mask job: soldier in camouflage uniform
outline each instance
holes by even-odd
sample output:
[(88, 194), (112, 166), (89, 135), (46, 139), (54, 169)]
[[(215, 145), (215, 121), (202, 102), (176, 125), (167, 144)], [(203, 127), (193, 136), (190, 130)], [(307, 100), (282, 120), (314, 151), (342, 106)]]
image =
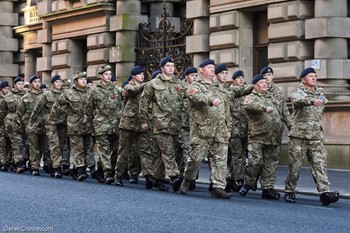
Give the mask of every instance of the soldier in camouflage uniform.
[(196, 179), (200, 164), (204, 157), (208, 155), (211, 172), (211, 180), (213, 189), (211, 192), (212, 197), (223, 198), (227, 199), (232, 196), (224, 191), (226, 185), (227, 161), (228, 140), (231, 134), (228, 129), (231, 119), (229, 111), (229, 99), (227, 93), (223, 88), (219, 88), (219, 83), (214, 78), (214, 60), (208, 59), (201, 62), (199, 66), (199, 74), (197, 80), (191, 84), (187, 91), (190, 104), (190, 137), (191, 151), (186, 164), (184, 176), (180, 189), (182, 194), (186, 194), (192, 181)]
[(276, 172), (279, 160), (280, 144), (280, 140), (284, 126), (278, 110), (272, 102), (271, 98), (266, 97), (268, 88), (265, 78), (260, 73), (253, 78), (254, 90), (251, 94), (246, 97), (244, 104), (247, 112), (249, 129), (248, 138), (249, 143), (248, 148), (248, 162), (245, 169), (245, 183), (239, 192), (244, 197), (248, 192), (253, 187), (258, 175), (261, 174), (260, 180), (261, 186), (263, 190), (262, 194), (262, 198), (275, 200), (279, 199), (280, 195), (274, 188), (276, 177)]
[[(131, 144), (135, 141), (139, 149), (139, 153), (136, 154), (140, 158), (142, 172), (146, 180), (146, 188), (149, 189), (153, 187), (153, 181), (152, 177), (153, 173), (153, 164), (155, 156), (151, 151), (150, 134), (141, 128), (139, 116), (139, 103), (140, 97), (146, 83), (143, 83), (144, 79), (144, 67), (136, 66), (131, 69), (131, 78), (123, 88), (123, 92), (125, 99), (125, 106), (119, 127), (120, 129), (120, 137), (118, 155), (118, 159), (115, 171), (116, 171), (116, 185), (122, 186), (123, 185), (121, 177), (127, 166), (128, 159), (134, 161), (139, 159), (137, 158), (129, 158), (136, 155), (134, 153), (130, 153), (132, 145)], [(132, 173), (136, 171), (130, 170), (131, 176), (130, 183), (137, 183), (138, 177), (138, 173)]]
[(307, 156), (314, 181), (320, 194), (320, 200), (324, 206), (326, 206), (339, 200), (339, 192), (330, 192), (329, 188), (330, 184), (327, 175), (326, 167), (327, 153), (323, 143), (323, 138), (324, 136), (321, 124), (322, 124), (323, 113), (327, 100), (322, 89), (316, 86), (317, 78), (316, 71), (312, 68), (307, 68), (300, 74), (301, 82), (295, 91), (292, 93), (291, 98), (293, 109), (293, 121), (289, 136), (290, 136), (289, 147), (289, 161), (288, 174), (285, 183), (285, 194), (284, 198), (286, 202), (295, 203), (295, 191), (301, 168), (305, 155)]
[(24, 172), (26, 168), (25, 163), (26, 159), (25, 155), (24, 140), (24, 129), (22, 124), (20, 120), (16, 114), (17, 109), (22, 97), (26, 94), (24, 90), (24, 81), (22, 77), (17, 77), (14, 81), (14, 87), (12, 91), (4, 97), (4, 101), (0, 102), (0, 110), (5, 117), (4, 119), (5, 130), (10, 140), (12, 149), (13, 157), (13, 163), (14, 163), (12, 167), (15, 172), (20, 173)]
[(56, 122), (63, 114), (67, 114), (67, 131), (70, 142), (71, 151), (74, 158), (74, 166), (72, 172), (73, 178), (82, 181), (88, 177), (86, 173), (86, 167), (88, 167), (92, 176), (95, 177), (96, 173), (96, 164), (93, 151), (92, 133), (93, 129), (91, 125), (88, 125), (88, 122), (84, 122), (84, 112), (86, 108), (89, 96), (88, 95), (88, 91), (86, 85), (87, 81), (85, 72), (77, 72), (73, 78), (74, 82), (74, 86), (69, 90), (60, 96), (53, 106), (50, 113), (50, 117)]
[(54, 124), (50, 118), (50, 112), (53, 105), (57, 100), (62, 93), (61, 86), (62, 88), (62, 81), (60, 75), (54, 75), (51, 79), (51, 89), (46, 92), (42, 95), (40, 97), (34, 108), (29, 121), (33, 124), (38, 120), (38, 116), (42, 116), (44, 122), (46, 135), (48, 139), (50, 153), (54, 175), (57, 179), (62, 177), (62, 170), (61, 165), (63, 168), (63, 173), (68, 176), (69, 172), (69, 153), (66, 152), (67, 136), (66, 124)]
[[(7, 171), (10, 166), (11, 162), (10, 147), (9, 149), (10, 143), (8, 137), (5, 130), (4, 120), (6, 115), (6, 110), (2, 108), (0, 108), (0, 167), (0, 171)], [(6, 80), (5, 80), (1, 82), (0, 87), (0, 92), (1, 90), (0, 97), (0, 106), (2, 106), (5, 104), (4, 101), (4, 96), (6, 96), (9, 92), (10, 86), (8, 81)]]
[[(184, 91), (180, 80), (176, 79), (174, 75), (174, 62), (171, 57), (166, 57), (161, 60), (160, 65), (163, 73), (159, 75), (145, 86), (140, 99), (140, 119), (143, 130), (147, 130), (149, 119), (150, 121), (149, 107), (152, 106), (153, 128), (154, 136), (157, 140), (161, 153), (157, 158), (156, 166), (165, 166), (165, 169), (171, 179), (174, 192), (178, 191), (181, 183), (180, 174), (176, 160), (176, 153), (178, 153), (179, 145), (178, 137), (181, 127), (181, 110), (183, 91)], [(165, 177), (161, 174), (154, 172), (155, 182), (155, 187), (164, 187), (163, 180)]]
[(31, 88), (26, 95), (22, 97), (16, 113), (17, 113), (19, 119), (21, 119), (23, 124), (25, 128), (25, 132), (27, 136), (27, 140), (29, 148), (29, 159), (31, 168), (31, 172), (33, 176), (38, 176), (40, 175), (39, 171), (41, 159), (42, 154), (44, 156), (44, 160), (46, 165), (51, 166), (51, 160), (49, 157), (49, 155), (46, 137), (44, 130), (43, 117), (42, 115), (38, 115), (35, 121), (30, 121), (30, 117), (35, 105), (39, 98), (43, 93), (40, 88), (41, 81), (37, 75), (31, 76), (29, 81)]
[(102, 166), (104, 179), (106, 184), (114, 183), (113, 172), (117, 155), (119, 135), (118, 127), (123, 107), (122, 100), (122, 95), (118, 87), (111, 83), (112, 73), (112, 67), (108, 65), (104, 65), (99, 68), (98, 73), (98, 78), (100, 78), (95, 87), (91, 92), (85, 113), (85, 121), (93, 125), (94, 133), (99, 150), (99, 161), (97, 165)]

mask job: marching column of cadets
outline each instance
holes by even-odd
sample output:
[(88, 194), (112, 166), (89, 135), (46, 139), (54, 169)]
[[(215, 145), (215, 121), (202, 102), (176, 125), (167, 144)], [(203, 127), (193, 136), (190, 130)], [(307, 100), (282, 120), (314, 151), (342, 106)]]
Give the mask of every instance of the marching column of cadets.
[[(284, 94), (273, 82), (273, 68), (264, 66), (259, 75), (254, 76), (251, 86), (245, 83), (243, 70), (238, 70), (232, 74), (232, 84), (228, 84), (228, 70), (224, 64), (214, 65), (214, 61), (210, 59), (203, 60), (198, 67), (186, 67), (183, 78), (176, 77), (174, 63), (172, 57), (165, 57), (160, 62), (160, 69), (154, 72), (150, 81), (144, 82), (144, 68), (139, 66), (132, 67), (128, 80), (120, 88), (115, 84), (116, 78), (112, 74), (112, 67), (108, 65), (101, 66), (97, 73), (98, 82), (94, 85), (84, 72), (78, 72), (73, 78), (73, 86), (56, 74), (51, 79), (51, 87), (49, 91), (36, 74), (29, 78), (29, 90), (25, 91), (25, 84), (23, 78), (17, 77), (11, 90), (8, 80), (0, 83), (0, 170), (22, 173), (27, 170), (34, 176), (40, 176), (39, 166), (42, 159), (44, 163), (44, 171), (57, 178), (68, 175), (81, 182), (88, 177), (87, 172), (101, 183), (123, 186), (123, 179), (129, 179), (130, 183), (138, 183), (138, 178), (141, 172), (145, 178), (147, 189), (155, 188), (164, 191), (168, 191), (166, 175), (170, 177), (170, 183), (174, 192), (180, 191), (183, 195), (196, 188), (195, 182), (198, 177), (200, 163), (204, 158), (208, 158), (211, 182), (209, 187), (212, 197), (229, 199), (234, 191), (245, 197), (250, 190), (255, 191), (260, 181), (263, 199), (279, 200), (280, 195), (274, 188), (283, 131), (286, 125), (289, 131), (289, 169), (285, 184), (284, 200), (289, 203), (296, 203), (295, 191), (303, 159), (307, 156), (315, 183), (320, 194), (320, 202), (326, 206), (339, 200), (339, 193), (330, 191), (326, 168), (326, 160), (327, 152), (323, 144), (322, 117), (327, 100), (322, 88), (317, 86), (317, 76), (314, 68), (307, 68), (300, 74), (300, 84), (292, 94), (292, 118), (287, 107)], [(98, 148), (98, 162), (94, 156), (94, 143)], [(73, 167), (70, 167), (70, 155), (73, 156)]]

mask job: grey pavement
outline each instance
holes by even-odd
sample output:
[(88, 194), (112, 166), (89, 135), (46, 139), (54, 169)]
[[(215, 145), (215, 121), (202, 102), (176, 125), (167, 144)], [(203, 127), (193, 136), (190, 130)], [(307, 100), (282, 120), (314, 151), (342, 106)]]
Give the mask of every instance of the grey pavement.
[[(330, 186), (331, 191), (339, 191), (340, 197), (346, 199), (350, 199), (350, 181), (349, 183), (350, 175), (350, 170), (327, 169), (327, 171), (329, 180), (331, 185)], [(318, 196), (319, 194), (317, 191), (316, 186), (313, 180), (310, 169), (307, 167), (302, 167), (299, 179), (297, 186), (297, 194), (310, 195)], [(288, 168), (287, 166), (279, 166), (277, 172), (276, 180), (275, 189), (279, 191), (284, 192), (284, 181), (287, 176)], [(209, 180), (210, 172), (208, 167), (208, 163), (204, 162), (201, 165), (200, 169), (198, 182), (200, 183), (209, 184)], [(258, 188), (260, 186), (258, 183)]]

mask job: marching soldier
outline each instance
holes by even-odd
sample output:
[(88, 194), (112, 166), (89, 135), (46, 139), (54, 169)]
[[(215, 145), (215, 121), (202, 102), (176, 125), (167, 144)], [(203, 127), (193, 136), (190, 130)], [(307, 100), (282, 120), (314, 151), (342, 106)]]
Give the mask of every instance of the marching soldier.
[[(11, 163), (10, 144), (8, 137), (5, 130), (4, 121), (6, 115), (6, 109), (4, 109), (0, 107), (0, 171), (7, 171), (10, 166)], [(6, 96), (9, 92), (10, 86), (8, 81), (6, 80), (5, 80), (0, 83), (0, 106), (2, 106), (5, 104), (4, 101), (4, 96)]]

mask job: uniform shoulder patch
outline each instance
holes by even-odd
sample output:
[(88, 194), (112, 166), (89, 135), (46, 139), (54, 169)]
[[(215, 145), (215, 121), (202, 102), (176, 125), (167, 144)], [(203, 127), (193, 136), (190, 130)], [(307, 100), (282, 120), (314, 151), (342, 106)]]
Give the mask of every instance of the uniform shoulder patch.
[(249, 104), (251, 101), (249, 98), (245, 98), (244, 104)]
[(192, 95), (196, 92), (196, 90), (192, 88), (189, 90), (189, 94)]

